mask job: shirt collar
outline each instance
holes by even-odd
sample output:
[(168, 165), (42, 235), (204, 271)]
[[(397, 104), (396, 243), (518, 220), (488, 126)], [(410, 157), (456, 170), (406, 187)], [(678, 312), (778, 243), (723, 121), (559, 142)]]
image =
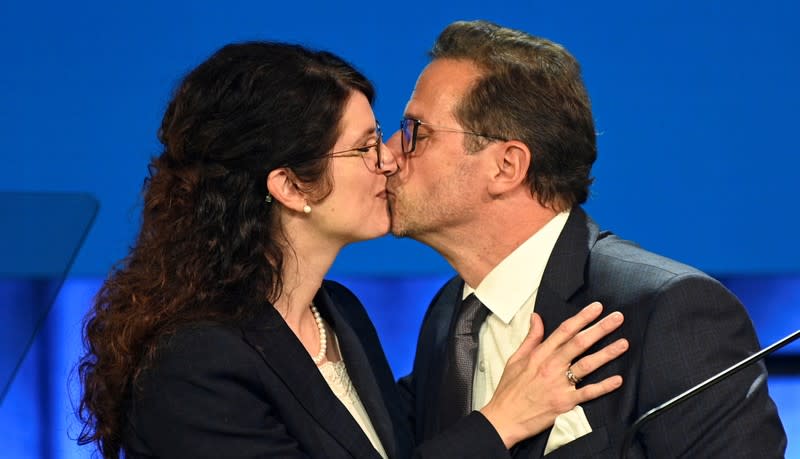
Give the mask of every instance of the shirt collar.
[(463, 291), (463, 298), (474, 292), (476, 296), (490, 311), (506, 324), (510, 323), (519, 310), (538, 289), (546, 266), (554, 246), (568, 219), (569, 210), (558, 214), (493, 268), (477, 287), (473, 288), (465, 283)]

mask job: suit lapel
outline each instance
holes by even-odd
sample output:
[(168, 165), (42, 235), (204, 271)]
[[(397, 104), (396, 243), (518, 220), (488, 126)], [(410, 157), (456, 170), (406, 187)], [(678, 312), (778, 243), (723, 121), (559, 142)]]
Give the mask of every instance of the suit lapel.
[(438, 326), (435, 331), (435, 347), (443, 352), (445, 348), (455, 321), (456, 321), (462, 299), (464, 281), (460, 278), (454, 278), (446, 285), (439, 298), (437, 304), (441, 305), (434, 314), (441, 317), (431, 317)]
[[(548, 260), (538, 291), (534, 311), (540, 315), (544, 324), (544, 337), (548, 337), (563, 321), (577, 313), (586, 304), (582, 304), (583, 295), (578, 294), (585, 281), (584, 271), (591, 248), (597, 237), (597, 228), (580, 207), (573, 208)], [(548, 429), (538, 435), (522, 443), (514, 450), (518, 455), (523, 451), (541, 457), (552, 429)]]
[(585, 270), (591, 247), (597, 239), (597, 229), (580, 207), (573, 208), (548, 260), (540, 285), (534, 310), (541, 315), (544, 323), (546, 337), (567, 318), (575, 314), (585, 305), (576, 303), (575, 294), (583, 287), (585, 280)]
[[(276, 310), (271, 305), (267, 304), (259, 318), (243, 330), (245, 338), (261, 355), (265, 362), (284, 383), (285, 387), (292, 393), (301, 407), (326, 431), (344, 447), (354, 457), (364, 457), (363, 452), (375, 450), (356, 422), (330, 389), (323, 377), (303, 346)], [(367, 457), (380, 458), (376, 453)]]
[(431, 315), (426, 322), (432, 324), (430, 332), (432, 336), (424, 338), (426, 342), (433, 341), (433, 351), (428, 359), (428, 367), (422, 376), (426, 378), (426, 382), (422, 384), (424, 401), (423, 412), (431, 413), (424, 417), (423, 436), (425, 440), (430, 439), (440, 431), (439, 407), (440, 393), (443, 384), (442, 380), (447, 358), (446, 345), (459, 311), (464, 282), (460, 277), (455, 277), (448, 282), (437, 298), (433, 300)]
[(318, 293), (315, 299), (315, 303), (323, 316), (331, 325), (335, 331), (348, 374), (354, 386), (376, 432), (388, 456), (395, 457), (395, 441), (392, 422), (381, 392), (378, 386), (371, 366), (362, 344), (357, 334), (345, 318), (342, 313), (323, 288)]

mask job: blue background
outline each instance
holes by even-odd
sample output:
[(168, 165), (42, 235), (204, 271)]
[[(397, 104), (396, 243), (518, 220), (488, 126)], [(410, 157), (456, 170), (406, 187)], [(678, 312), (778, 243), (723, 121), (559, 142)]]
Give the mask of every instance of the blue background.
[[(81, 318), (109, 267), (125, 254), (138, 226), (139, 193), (149, 157), (160, 153), (155, 134), (170, 93), (182, 75), (226, 42), (254, 39), (278, 39), (331, 50), (351, 60), (375, 82), (379, 92), (376, 113), (388, 130), (395, 125), (437, 33), (452, 20), (483, 18), (550, 38), (565, 45), (581, 62), (595, 113), (599, 153), (589, 211), (600, 224), (650, 249), (720, 276), (747, 303), (764, 345), (800, 327), (800, 245), (793, 240), (799, 223), (795, 176), (800, 162), (796, 134), (800, 61), (798, 56), (800, 3), (788, 1), (753, 3), (741, 1), (601, 2), (480, 1), (439, 2), (185, 2), (5, 2), (0, 9), (0, 190), (91, 192), (101, 204), (100, 211), (56, 303), (0, 409), (0, 429), (7, 433), (0, 457), (86, 457), (90, 450), (77, 448), (64, 432), (74, 431), (66, 378), (80, 352), (79, 330)], [(408, 370), (419, 320), (430, 296), (452, 270), (436, 253), (414, 242), (388, 237), (346, 248), (330, 273), (359, 292), (377, 325), (396, 372)], [(791, 440), (800, 441), (800, 385), (796, 378), (772, 376), (770, 383), (790, 435), (789, 457), (800, 457)], [(52, 235), (57, 239), (61, 222), (52, 219)]]

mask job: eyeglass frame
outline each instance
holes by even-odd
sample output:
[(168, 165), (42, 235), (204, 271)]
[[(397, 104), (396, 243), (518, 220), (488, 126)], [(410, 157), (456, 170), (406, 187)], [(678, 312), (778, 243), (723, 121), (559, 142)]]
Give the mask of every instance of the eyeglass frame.
[[(378, 170), (383, 168), (380, 145), (383, 143), (383, 132), (380, 123), (376, 123), (375, 131), (378, 137), (376, 142), (360, 146), (332, 152), (324, 154), (318, 157), (311, 158), (297, 162), (293, 162), (285, 163), (282, 167), (289, 167), (296, 166), (329, 157), (361, 157), (365, 165), (370, 172), (376, 173)], [(374, 170), (370, 169), (365, 158), (369, 150), (374, 147), (376, 148), (376, 154), (377, 158)], [(345, 154), (351, 152), (363, 150), (365, 151), (358, 153)]]
[[(383, 166), (381, 155), (381, 145), (383, 142), (383, 132), (380, 123), (376, 122), (375, 131), (377, 135), (377, 141), (374, 143), (333, 152), (325, 154), (317, 158), (313, 158), (293, 164), (287, 164), (283, 167), (290, 167), (293, 165), (297, 165), (327, 157), (361, 157), (368, 170), (373, 173), (377, 173)], [(375, 147), (377, 157), (374, 170), (371, 171), (365, 158), (370, 148)], [(273, 199), (268, 189), (264, 200), (267, 204), (271, 203)], [(360, 153), (345, 154), (351, 152), (364, 150)]]
[[(335, 151), (324, 155), (321, 157), (329, 157), (333, 158), (338, 157), (354, 157), (358, 156), (362, 158), (368, 170), (373, 173), (378, 171), (383, 168), (383, 165), (381, 153), (381, 145), (383, 142), (383, 132), (380, 123), (376, 123), (375, 132), (377, 136), (377, 139), (375, 143), (368, 144), (343, 150)], [(366, 160), (366, 156), (373, 147), (376, 149), (376, 155), (377, 157), (374, 169), (370, 169)], [(350, 153), (352, 152), (359, 152), (357, 153)]]
[[(436, 131), (452, 132), (473, 135), (490, 139), (497, 141), (508, 141), (509, 139), (493, 135), (471, 131), (462, 130), (433, 124), (422, 121), (418, 119), (406, 117), (400, 120), (401, 142), (401, 151), (403, 155), (411, 155), (416, 149), (417, 139), (419, 126), (426, 126)], [(404, 124), (408, 122), (413, 122), (413, 127), (411, 139), (411, 147), (407, 152), (406, 150), (405, 129)]]

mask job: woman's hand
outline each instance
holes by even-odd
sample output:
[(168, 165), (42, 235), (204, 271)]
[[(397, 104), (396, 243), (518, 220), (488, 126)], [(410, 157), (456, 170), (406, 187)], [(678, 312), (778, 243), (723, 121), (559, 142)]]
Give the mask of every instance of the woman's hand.
[[(624, 316), (619, 312), (614, 312), (587, 329), (582, 330), (602, 313), (602, 304), (595, 302), (561, 324), (546, 340), (542, 342), (544, 328), (540, 315), (532, 313), (530, 331), (518, 349), (508, 360), (500, 382), (490, 402), (479, 411), (491, 422), (508, 448), (520, 441), (540, 433), (552, 425), (558, 415), (569, 411), (579, 404), (597, 398), (618, 388), (622, 383), (622, 376), (615, 375), (593, 384), (588, 384), (578, 389), (573, 384), (625, 352), (629, 346), (627, 340), (621, 338), (597, 352), (584, 357), (573, 364), (573, 359), (582, 354), (599, 340), (620, 326)], [(574, 377), (573, 381), (568, 378), (568, 369)]]

